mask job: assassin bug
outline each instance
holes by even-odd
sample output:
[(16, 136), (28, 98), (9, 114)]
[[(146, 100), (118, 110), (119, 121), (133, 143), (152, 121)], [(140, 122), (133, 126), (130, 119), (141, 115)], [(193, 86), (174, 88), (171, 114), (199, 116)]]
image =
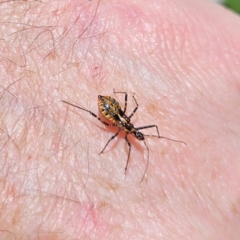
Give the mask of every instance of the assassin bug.
[[(108, 123), (99, 118), (96, 114), (89, 110), (78, 106), (69, 102), (62, 100), (61, 101), (67, 104), (85, 111), (89, 113), (96, 118), (101, 122), (107, 126), (112, 127), (117, 127), (118, 131), (109, 139), (102, 150), (99, 154), (103, 153), (106, 148), (111, 141), (116, 137), (117, 137), (121, 130), (125, 132), (125, 139), (128, 145), (129, 150), (128, 152), (127, 161), (125, 167), (125, 174), (127, 172), (130, 157), (131, 149), (131, 144), (128, 138), (129, 134), (133, 135), (137, 140), (143, 141), (145, 146), (147, 150), (147, 162), (145, 170), (143, 176), (141, 180), (142, 181), (147, 169), (149, 161), (149, 149), (145, 141), (145, 136), (150, 136), (159, 138), (163, 138), (172, 141), (182, 143), (187, 145), (185, 142), (160, 136), (158, 126), (154, 124), (140, 127), (136, 127), (131, 123), (131, 119), (137, 110), (139, 106), (136, 99), (134, 95), (132, 96), (136, 104), (136, 106), (130, 115), (127, 117), (126, 113), (128, 94), (125, 92), (117, 92), (113, 90), (114, 94), (118, 93), (125, 94), (125, 103), (123, 111), (117, 100), (112, 97), (108, 96), (104, 96), (98, 95), (98, 106), (99, 110), (103, 116), (112, 123)], [(156, 128), (157, 135), (146, 135), (138, 130), (146, 129), (148, 128)]]

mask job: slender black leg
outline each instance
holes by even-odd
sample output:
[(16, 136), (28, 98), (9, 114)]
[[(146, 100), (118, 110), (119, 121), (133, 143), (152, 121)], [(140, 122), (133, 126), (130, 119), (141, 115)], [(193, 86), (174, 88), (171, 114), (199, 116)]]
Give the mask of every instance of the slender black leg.
[(142, 182), (146, 173), (147, 169), (148, 169), (149, 161), (149, 149), (145, 141), (143, 141), (146, 147), (147, 151), (147, 163), (142, 177), (140, 182)]
[[(136, 128), (136, 130), (140, 130), (143, 129), (156, 127), (157, 133), (158, 138), (160, 138), (158, 127), (157, 125), (149, 125), (145, 126)], [(146, 136), (152, 136), (150, 135), (143, 135)]]
[(127, 161), (126, 164), (125, 169), (125, 173), (126, 175), (126, 170), (127, 172), (129, 162), (131, 150), (131, 146), (130, 142), (127, 137), (128, 134), (126, 134), (125, 137), (125, 139), (127, 143), (129, 148)]
[(144, 133), (144, 136), (148, 136), (161, 138), (176, 142), (182, 143), (186, 145), (187, 145), (186, 142), (182, 141), (169, 138), (168, 137), (160, 136), (159, 132), (158, 127), (157, 125), (147, 125), (149, 126), (145, 126), (136, 128), (136, 130), (140, 130), (143, 129), (156, 127), (157, 133), (157, 135), (145, 135)]
[(102, 150), (99, 154), (103, 153), (110, 141), (111, 141), (116, 137), (117, 137), (119, 133), (121, 130), (120, 130), (110, 138)]
[(132, 113), (130, 114), (129, 119), (132, 117), (137, 110), (139, 105), (138, 104), (134, 95), (133, 93), (133, 96), (132, 96), (136, 104), (136, 106)]
[(73, 104), (65, 101), (64, 100), (60, 100), (63, 102), (67, 104), (80, 109), (85, 111), (89, 113), (96, 118), (101, 122), (107, 126), (111, 127), (112, 126), (116, 126), (116, 124), (110, 124), (105, 122), (98, 117), (97, 116), (97, 115), (92, 112), (88, 110)]
[(117, 93), (121, 93), (125, 94), (125, 100), (124, 111), (123, 109), (124, 114), (125, 114), (127, 106), (127, 102), (128, 94), (125, 92), (116, 92), (113, 88), (114, 94)]

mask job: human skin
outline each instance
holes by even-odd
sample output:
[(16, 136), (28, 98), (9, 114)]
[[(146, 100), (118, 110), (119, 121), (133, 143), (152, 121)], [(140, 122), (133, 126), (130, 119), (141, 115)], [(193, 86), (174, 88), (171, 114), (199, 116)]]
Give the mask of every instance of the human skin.
[[(0, 72), (1, 78), (0, 117), (0, 239), (196, 239), (239, 239), (240, 233), (240, 176), (239, 137), (240, 123), (240, 30), (240, 18), (232, 13), (209, 1), (136, 1), (59, 1), (34, 2), (8, 1), (0, 4)], [(148, 157), (144, 143), (129, 136), (132, 147), (128, 171), (124, 172), (128, 151), (123, 133), (111, 142), (104, 153), (98, 155), (108, 140), (118, 129), (105, 126), (90, 114), (61, 102), (65, 100), (91, 110), (98, 115), (97, 95), (111, 95), (124, 106), (124, 94), (113, 94), (113, 90), (128, 92), (127, 115), (136, 107), (131, 95), (135, 94), (139, 108), (132, 118), (132, 122), (137, 127), (156, 123), (162, 136), (184, 141), (187, 145), (163, 139), (146, 137), (146, 143), (149, 149), (149, 164), (143, 177)], [(156, 134), (155, 129), (144, 129), (144, 134)]]

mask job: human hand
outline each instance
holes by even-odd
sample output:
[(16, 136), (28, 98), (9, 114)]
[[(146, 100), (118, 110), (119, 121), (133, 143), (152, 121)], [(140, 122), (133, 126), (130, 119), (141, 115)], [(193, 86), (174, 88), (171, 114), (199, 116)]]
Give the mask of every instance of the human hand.
[[(1, 4), (1, 81), (2, 91), (0, 97), (1, 108), (0, 183), (1, 198), (0, 239), (181, 239), (239, 239), (239, 173), (240, 167), (239, 154), (239, 55), (239, 17), (208, 1), (153, 1), (143, 2), (70, 1), (26, 2), (9, 1)], [(106, 127), (89, 114), (64, 104), (59, 100), (66, 100), (97, 113), (97, 98), (98, 94), (114, 96), (123, 106), (125, 97), (113, 94), (113, 89), (128, 92), (127, 114), (131, 113), (135, 106), (132, 96), (134, 92), (140, 108), (131, 120), (136, 127), (157, 123), (161, 135), (187, 142), (187, 146), (162, 139), (147, 137), (146, 142), (149, 148), (149, 163), (144, 180), (140, 182), (146, 166), (147, 152), (143, 143), (130, 137), (132, 146), (128, 172), (123, 174), (129, 150), (122, 134), (110, 144), (103, 154), (97, 155), (117, 129)], [(144, 134), (156, 134), (153, 129), (145, 129)]]

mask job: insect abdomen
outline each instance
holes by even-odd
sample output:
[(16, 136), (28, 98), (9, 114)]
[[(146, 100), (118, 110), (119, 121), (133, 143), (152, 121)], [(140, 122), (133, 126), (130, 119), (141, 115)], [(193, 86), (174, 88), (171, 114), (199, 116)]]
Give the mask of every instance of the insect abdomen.
[(121, 109), (119, 104), (114, 98), (107, 96), (100, 96), (99, 94), (98, 99), (98, 104), (99, 110), (104, 117), (113, 122), (116, 123), (121, 120), (118, 115), (118, 114)]

